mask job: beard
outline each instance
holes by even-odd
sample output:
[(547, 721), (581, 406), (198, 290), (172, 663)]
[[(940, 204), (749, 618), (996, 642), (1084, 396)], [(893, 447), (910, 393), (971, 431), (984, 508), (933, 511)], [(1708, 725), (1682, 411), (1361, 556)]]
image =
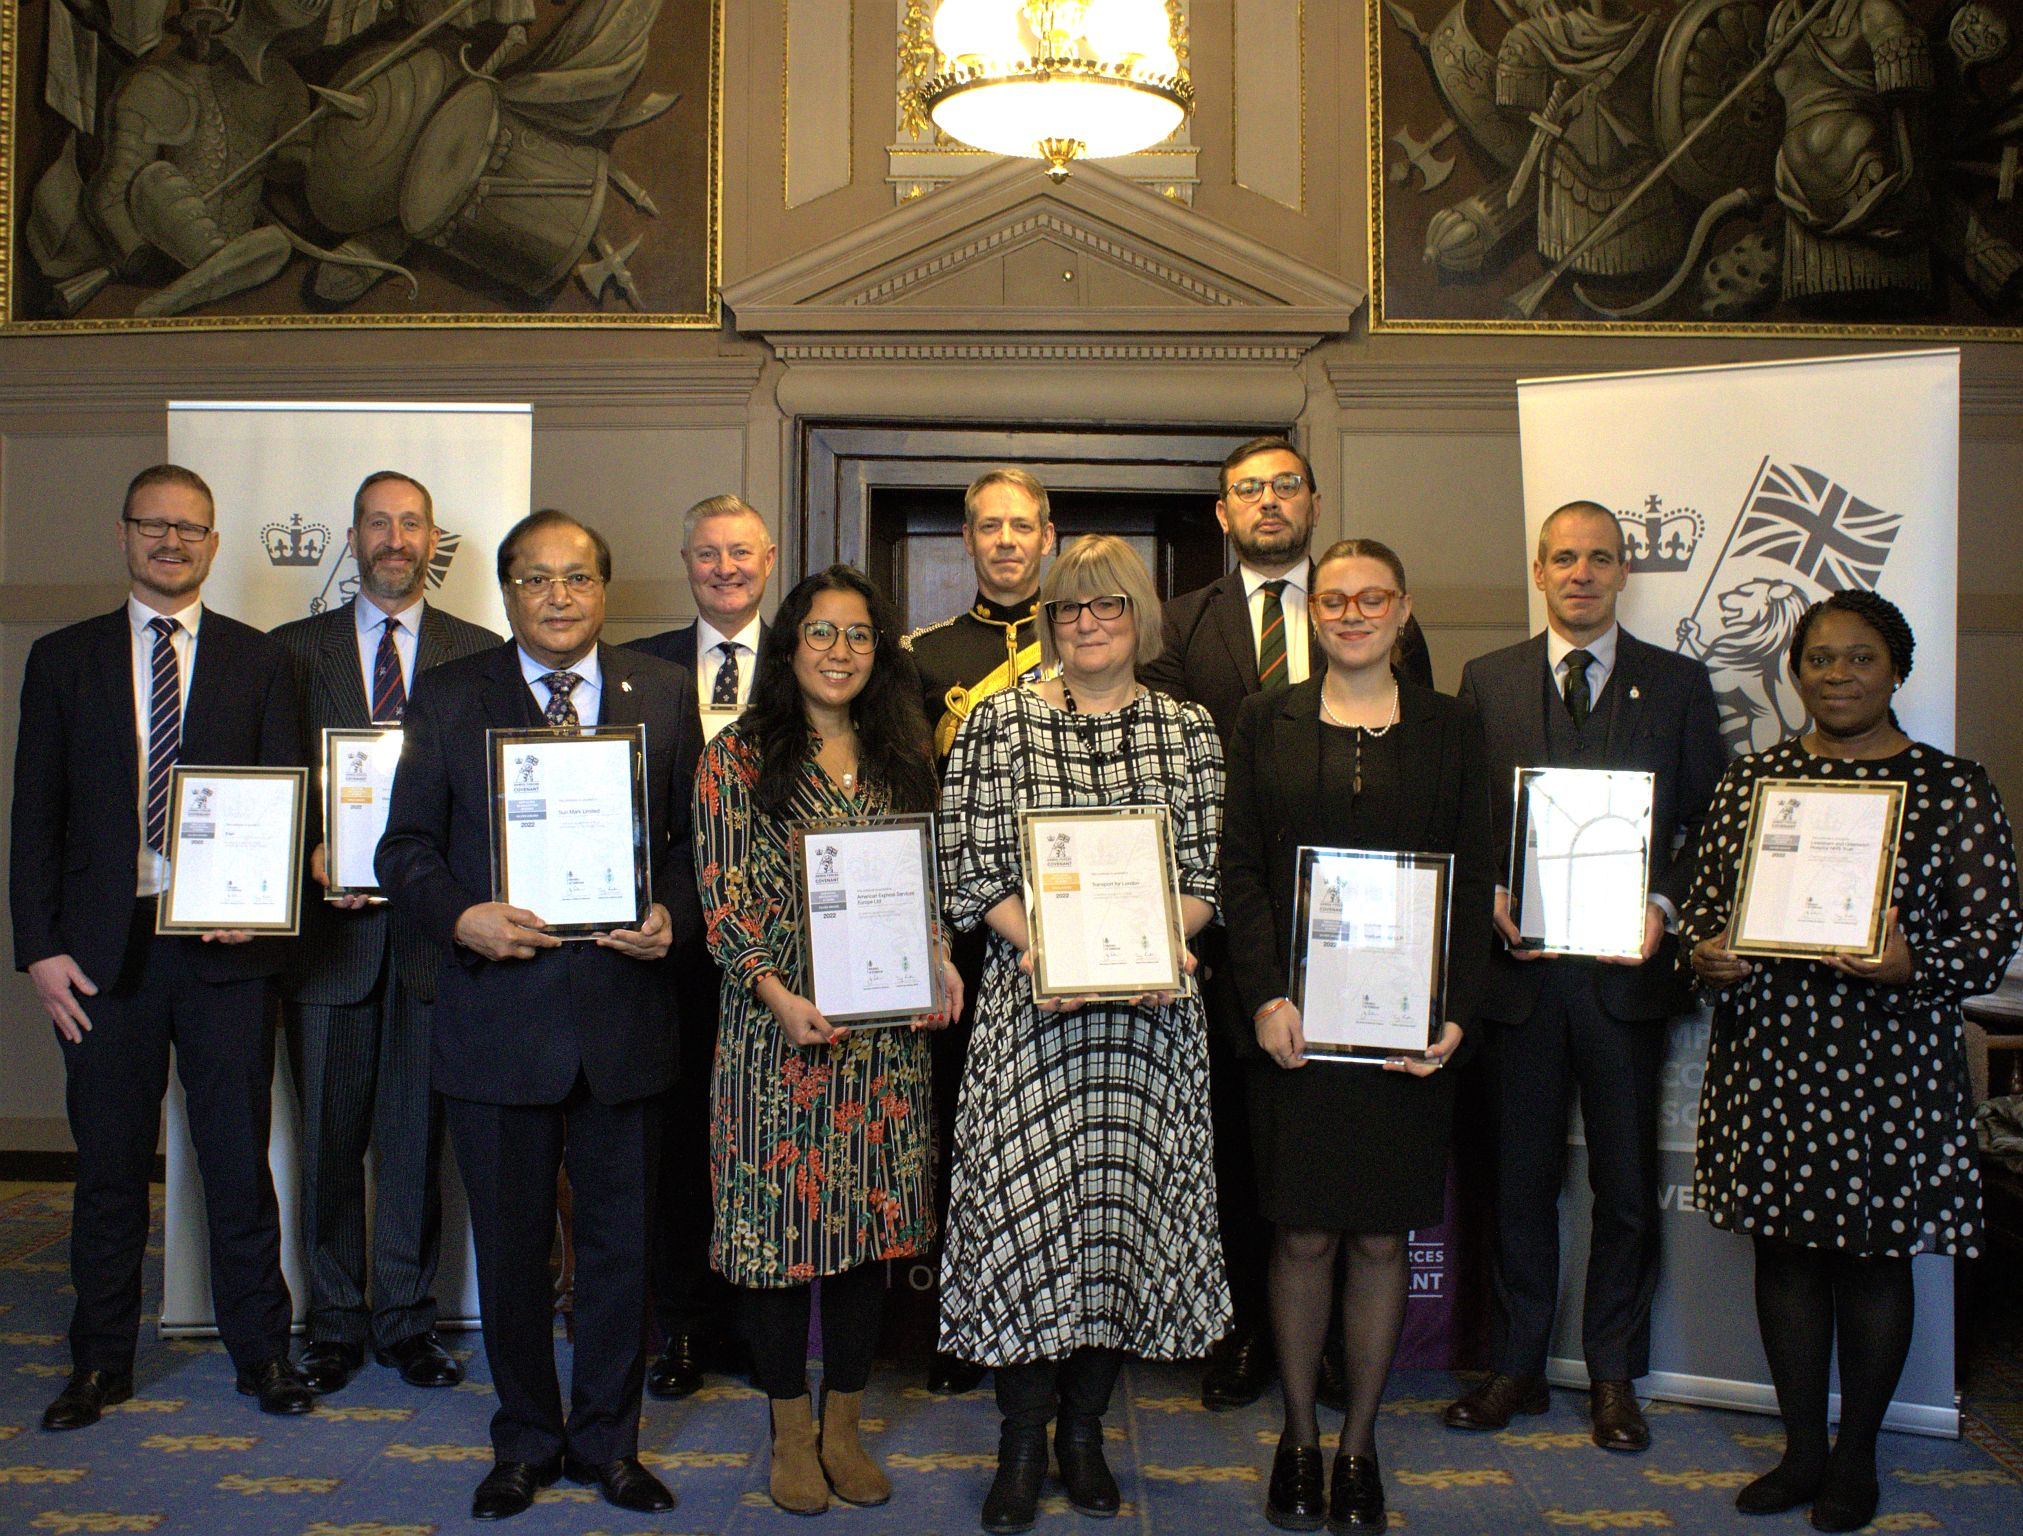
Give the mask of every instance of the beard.
[(1289, 524), (1283, 533), (1268, 535), (1230, 533), (1230, 541), (1240, 558), (1250, 563), (1269, 566), (1290, 563), (1306, 555), (1311, 547), (1312, 523), (1303, 528)]
[(383, 565), (384, 556), (370, 560), (360, 571), (361, 588), (371, 596), (386, 601), (395, 601), (407, 598), (417, 591), (427, 576), (428, 562), (419, 558), (402, 577), (395, 579)]

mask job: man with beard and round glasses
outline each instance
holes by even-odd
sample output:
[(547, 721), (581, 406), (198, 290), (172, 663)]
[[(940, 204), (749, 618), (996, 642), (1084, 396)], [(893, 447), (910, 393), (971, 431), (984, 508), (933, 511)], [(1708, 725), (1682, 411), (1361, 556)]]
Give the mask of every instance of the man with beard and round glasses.
[[(1312, 569), (1310, 555), (1319, 499), (1310, 462), (1283, 436), (1263, 436), (1235, 448), (1222, 465), (1216, 515), (1236, 559), (1236, 569), (1204, 587), (1164, 604), (1163, 651), (1140, 675), (1148, 686), (1208, 709), (1226, 749), (1241, 702), (1250, 695), (1303, 682), (1324, 664), (1306, 612)], [(1203, 1405), (1214, 1410), (1241, 1407), (1258, 1399), (1271, 1378), (1273, 1357), (1264, 1271), (1271, 1240), (1259, 1212), (1247, 1106), (1247, 1061), (1264, 1059), (1229, 979), (1223, 928), (1206, 929), (1197, 941), (1210, 1026), (1210, 1071), (1219, 1214), (1235, 1324), (1211, 1361), (1202, 1386)], [(1432, 687), (1431, 662), (1415, 619), (1408, 619), (1399, 639), (1396, 665), (1414, 682)], [(1323, 1401), (1338, 1401), (1342, 1394), (1338, 1349), (1331, 1345), (1324, 1356)]]
[[(304, 901), (302, 935), (282, 984), (287, 1035), (302, 1106), (302, 1218), (310, 1284), (307, 1341), (299, 1361), (305, 1379), (317, 1393), (340, 1390), (363, 1364), (366, 1347), (415, 1387), (448, 1387), (461, 1380), (461, 1369), (434, 1335), (437, 1311), (433, 1289), (440, 1245), (439, 1161), (443, 1109), (430, 1084), (430, 1016), (440, 952), (415, 925), (362, 895)], [(356, 493), (348, 548), (357, 565), (357, 595), (337, 609), (285, 624), (273, 632), (293, 661), (305, 763), (321, 765), (323, 729), (399, 725), (417, 672), (499, 644), (500, 637), (424, 601), (439, 536), (428, 489), (401, 471), (383, 470), (366, 477)], [(328, 886), (319, 795), (308, 805), (311, 877)], [(377, 1183), (368, 1253), (365, 1166), (371, 1146), (377, 1145)]]

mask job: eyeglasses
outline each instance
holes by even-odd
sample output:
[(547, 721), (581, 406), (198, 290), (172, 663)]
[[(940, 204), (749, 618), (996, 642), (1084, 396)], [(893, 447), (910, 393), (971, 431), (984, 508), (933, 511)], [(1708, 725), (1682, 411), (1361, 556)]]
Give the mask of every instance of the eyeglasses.
[(1299, 472), (1284, 472), (1267, 479), (1247, 477), (1233, 481), (1229, 487), (1229, 493), (1242, 503), (1254, 503), (1260, 499), (1268, 484), (1275, 496), (1283, 500), (1298, 493), (1306, 483), (1305, 477)]
[(1330, 621), (1339, 620), (1345, 616), (1352, 604), (1361, 616), (1374, 620), (1385, 617), (1396, 600), (1405, 594), (1397, 590), (1371, 587), (1352, 594), (1332, 589), (1313, 592), (1308, 599), (1309, 608), (1319, 618)]
[(183, 543), (194, 544), (203, 542), (215, 532), (214, 526), (188, 522), (173, 522), (161, 519), (124, 517), (122, 521), (136, 529), (141, 536), (150, 539), (157, 539), (172, 531)]
[(602, 578), (593, 572), (575, 571), (558, 576), (542, 574), (508, 578), (509, 584), (519, 589), (528, 596), (538, 599), (557, 587), (564, 587), (572, 594), (581, 595), (602, 584)]
[(805, 642), (814, 650), (825, 652), (833, 650), (839, 635), (845, 640), (850, 651), (860, 654), (870, 654), (875, 650), (879, 637), (876, 628), (863, 624), (840, 626), (828, 620), (813, 620), (802, 623), (801, 634)]
[(1085, 607), (1098, 620), (1113, 621), (1121, 617), (1129, 604), (1129, 598), (1123, 594), (1103, 594), (1084, 600), (1055, 600), (1044, 605), (1049, 622), (1058, 626), (1076, 623)]

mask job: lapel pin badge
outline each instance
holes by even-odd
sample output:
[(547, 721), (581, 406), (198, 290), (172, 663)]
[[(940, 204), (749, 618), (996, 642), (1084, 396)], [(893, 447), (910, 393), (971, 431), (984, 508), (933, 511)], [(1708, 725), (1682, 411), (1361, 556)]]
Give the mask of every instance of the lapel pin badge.
[(1632, 686), (1629, 691), (1629, 698), (1633, 701), (1640, 699), (1641, 696), (1639, 687)]
[(632, 686), (629, 680), (621, 680), (620, 688), (622, 692), (629, 693), (632, 691)]

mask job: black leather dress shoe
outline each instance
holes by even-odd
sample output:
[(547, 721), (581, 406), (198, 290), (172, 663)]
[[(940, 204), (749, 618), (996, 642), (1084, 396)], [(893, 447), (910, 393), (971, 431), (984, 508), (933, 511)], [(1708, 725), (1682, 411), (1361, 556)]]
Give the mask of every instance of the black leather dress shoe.
[(364, 1354), (362, 1345), (339, 1342), (311, 1342), (304, 1347), (297, 1361), (297, 1370), (308, 1389), (319, 1396), (340, 1391), (362, 1366)]
[(447, 1351), (433, 1332), (425, 1332), (410, 1337), (384, 1349), (375, 1350), (375, 1360), (380, 1365), (396, 1368), (406, 1383), (419, 1388), (442, 1388), (455, 1386), (463, 1380), (462, 1366)]
[(537, 1491), (554, 1483), (562, 1471), (562, 1459), (559, 1455), (537, 1463), (509, 1460), (497, 1461), (475, 1490), (471, 1507), (471, 1518), (478, 1520), (495, 1520), (513, 1517), (529, 1508)]
[(1334, 1532), (1379, 1531), (1387, 1528), (1387, 1515), (1378, 1461), (1375, 1456), (1338, 1455), (1334, 1468), (1328, 1518), (1329, 1529)]
[(287, 1356), (280, 1354), (237, 1373), (236, 1387), (239, 1393), (256, 1397), (261, 1412), (278, 1415), (298, 1415), (311, 1412), (315, 1405), (315, 1395)]
[(927, 1388), (930, 1392), (946, 1395), (958, 1395), (975, 1389), (981, 1382), (986, 1368), (950, 1354), (936, 1352), (927, 1379)]
[(983, 1529), (995, 1536), (1012, 1536), (1032, 1529), (1036, 1521), (1039, 1495), (1049, 1463), (1045, 1428), (1014, 1428), (1008, 1425), (1001, 1429), (996, 1475), (983, 1503), (980, 1516)]
[(1320, 1447), (1285, 1444), (1281, 1442), (1276, 1453), (1265, 1510), (1268, 1521), (1278, 1528), (1299, 1531), (1317, 1530), (1323, 1525), (1327, 1512), (1324, 1457)]
[(1498, 1373), (1492, 1376), (1445, 1409), (1442, 1420), (1450, 1428), (1476, 1431), (1505, 1429), (1514, 1415), (1538, 1415), (1548, 1411), (1550, 1404), (1547, 1383), (1540, 1377), (1517, 1377)]
[(1650, 1433), (1629, 1381), (1592, 1381), (1590, 1407), (1593, 1442), (1605, 1450), (1634, 1453), (1646, 1450), (1650, 1444)]
[(1055, 1453), (1071, 1507), (1081, 1514), (1097, 1518), (1109, 1518), (1117, 1514), (1121, 1504), (1120, 1491), (1106, 1461), (1103, 1449), (1103, 1427), (1099, 1418), (1083, 1416), (1063, 1417), (1056, 1430)]
[(115, 1372), (75, 1369), (64, 1388), (43, 1413), (41, 1422), (44, 1430), (63, 1431), (82, 1428), (98, 1422), (104, 1409), (128, 1400), (132, 1397), (133, 1384), (131, 1371)]
[(649, 1364), (645, 1379), (646, 1391), (657, 1399), (680, 1399), (693, 1394), (703, 1386), (703, 1370), (700, 1360), (699, 1340), (689, 1335), (676, 1335), (669, 1339), (666, 1349)]
[(574, 1483), (599, 1486), (607, 1503), (632, 1512), (655, 1513), (671, 1510), (677, 1502), (670, 1490), (640, 1463), (635, 1455), (595, 1465), (565, 1453), (562, 1464), (562, 1474)]
[(1201, 1392), (1204, 1407), (1217, 1411), (1248, 1406), (1259, 1398), (1270, 1381), (1273, 1370), (1272, 1347), (1262, 1334), (1242, 1333), (1226, 1339), (1204, 1375)]

